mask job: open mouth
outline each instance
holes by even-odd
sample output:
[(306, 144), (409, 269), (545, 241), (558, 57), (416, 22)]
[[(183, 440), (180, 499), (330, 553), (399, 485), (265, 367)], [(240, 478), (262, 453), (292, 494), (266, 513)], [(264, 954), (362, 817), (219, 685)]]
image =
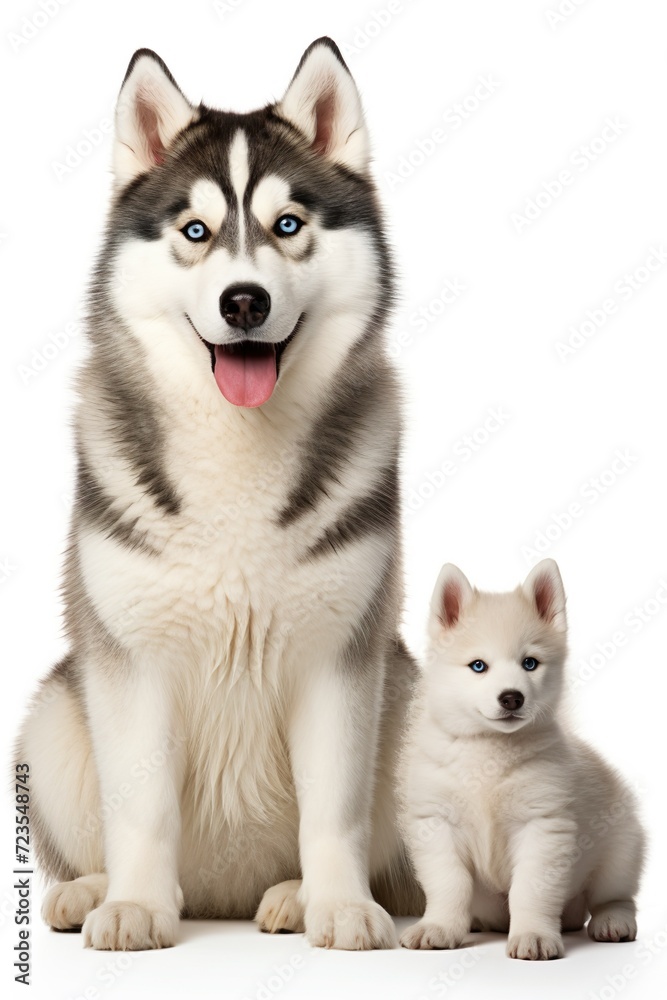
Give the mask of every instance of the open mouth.
[(261, 406), (268, 401), (274, 391), (279, 375), (282, 356), (286, 348), (295, 336), (304, 318), (302, 313), (289, 337), (279, 343), (262, 342), (258, 340), (244, 339), (226, 344), (213, 344), (203, 339), (187, 314), (188, 321), (209, 351), (213, 375), (221, 394), (233, 405), (250, 408)]

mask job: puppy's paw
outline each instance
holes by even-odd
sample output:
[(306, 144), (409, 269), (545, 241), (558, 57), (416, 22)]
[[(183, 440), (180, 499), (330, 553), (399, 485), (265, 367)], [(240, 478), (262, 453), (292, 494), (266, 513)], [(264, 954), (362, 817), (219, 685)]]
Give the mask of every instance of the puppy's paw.
[(426, 950), (431, 949), (455, 949), (460, 947), (467, 933), (467, 926), (461, 926), (440, 924), (424, 919), (407, 928), (401, 936), (400, 943), (405, 948)]
[(103, 874), (97, 874), (82, 877), (72, 881), (54, 884), (47, 892), (42, 903), (42, 916), (45, 922), (56, 930), (67, 930), (80, 929), (89, 913), (101, 904), (106, 894), (108, 882), (107, 876)]
[(262, 931), (270, 933), (290, 932), (301, 933), (305, 931), (304, 911), (303, 906), (298, 898), (298, 892), (301, 886), (301, 880), (289, 880), (275, 885), (266, 891), (255, 916), (256, 921)]
[(547, 960), (561, 958), (564, 954), (564, 948), (561, 934), (547, 933), (526, 932), (521, 934), (510, 935), (506, 950), (507, 957), (523, 960)]
[(587, 929), (589, 937), (594, 940), (602, 942), (617, 942), (632, 941), (636, 940), (637, 928), (633, 904), (611, 904), (600, 908), (591, 916)]
[(124, 951), (129, 950), (143, 950), (170, 947), (175, 944), (179, 921), (178, 911), (170, 908), (151, 908), (135, 902), (115, 901), (108, 901), (90, 913), (83, 926), (84, 946), (100, 950)]
[(306, 936), (312, 946), (347, 950), (363, 950), (393, 948), (396, 944), (396, 931), (392, 919), (382, 907), (371, 899), (361, 899), (354, 900), (312, 903), (306, 907), (305, 918)]

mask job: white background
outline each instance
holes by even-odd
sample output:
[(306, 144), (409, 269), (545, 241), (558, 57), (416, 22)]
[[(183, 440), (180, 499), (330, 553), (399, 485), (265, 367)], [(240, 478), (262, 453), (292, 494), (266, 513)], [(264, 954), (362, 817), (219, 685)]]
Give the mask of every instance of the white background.
[[(667, 281), (665, 12), (659, 0), (448, 0), (340, 1), (240, 0), (166, 3), (155, 0), (69, 0), (46, 19), (33, 1), (3, 4), (0, 34), (4, 101), (0, 267), (6, 281), (0, 395), (3, 409), (0, 597), (4, 683), (0, 722), (5, 760), (27, 697), (37, 680), (65, 649), (58, 587), (72, 492), (71, 381), (83, 351), (82, 338), (58, 336), (81, 315), (82, 297), (104, 220), (109, 186), (110, 137), (102, 131), (132, 52), (141, 45), (157, 50), (190, 98), (244, 111), (280, 97), (306, 45), (325, 32), (341, 45), (362, 93), (373, 137), (376, 170), (400, 270), (401, 305), (389, 338), (405, 383), (408, 426), (404, 470), (407, 586), (406, 637), (416, 651), (421, 647), (426, 604), (440, 563), (454, 560), (482, 588), (515, 586), (542, 552), (558, 559), (570, 598), (572, 703), (576, 724), (635, 784), (654, 845), (640, 901), (640, 940), (635, 945), (593, 945), (582, 934), (568, 938), (565, 961), (536, 965), (507, 961), (501, 937), (478, 938), (466, 952), (341, 954), (312, 951), (299, 937), (259, 935), (251, 924), (185, 924), (177, 949), (121, 957), (82, 950), (80, 936), (48, 933), (34, 910), (32, 997), (112, 999), (117, 996), (428, 998), (447, 996), (653, 998), (667, 975), (667, 908), (664, 895), (667, 830), (664, 801), (667, 556), (664, 537), (664, 318)], [(12, 813), (4, 799), (0, 843), (1, 981), (13, 979)], [(564, 359), (557, 349), (607, 301), (614, 310)], [(67, 149), (101, 133), (77, 164)], [(503, 426), (484, 429), (490, 411), (501, 409)], [(601, 139), (608, 118), (616, 123), (613, 141)], [(556, 178), (566, 169), (572, 181), (559, 192)], [(530, 223), (520, 220), (539, 194)], [(464, 436), (472, 435), (475, 452), (465, 452)], [(562, 517), (576, 503), (577, 517)]]

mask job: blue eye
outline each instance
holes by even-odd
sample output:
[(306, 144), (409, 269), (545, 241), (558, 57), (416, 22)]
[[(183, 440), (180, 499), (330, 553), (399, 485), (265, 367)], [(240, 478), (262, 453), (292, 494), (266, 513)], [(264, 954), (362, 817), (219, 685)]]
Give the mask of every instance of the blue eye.
[(483, 660), (477, 659), (468, 664), (472, 671), (476, 673), (481, 673), (485, 672), (488, 668), (488, 666)]
[(199, 220), (194, 220), (186, 224), (181, 230), (188, 240), (195, 242), (201, 242), (206, 240), (210, 236), (210, 232), (207, 226)]
[(536, 669), (539, 663), (534, 657), (526, 657), (522, 663), (523, 668), (528, 671), (532, 671)]
[(273, 228), (273, 232), (278, 236), (291, 236), (297, 233), (303, 226), (303, 221), (294, 215), (284, 215), (277, 220)]

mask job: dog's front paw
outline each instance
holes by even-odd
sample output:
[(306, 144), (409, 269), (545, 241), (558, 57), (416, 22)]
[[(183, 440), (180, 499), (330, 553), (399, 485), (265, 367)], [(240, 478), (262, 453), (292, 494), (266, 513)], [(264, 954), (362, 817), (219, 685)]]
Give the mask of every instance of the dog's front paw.
[(461, 926), (439, 924), (430, 920), (423, 919), (407, 928), (401, 936), (400, 941), (401, 945), (406, 948), (426, 950), (431, 949), (455, 949), (460, 947), (466, 935), (467, 927)]
[(115, 901), (107, 901), (90, 913), (83, 924), (84, 946), (100, 950), (142, 950), (171, 947), (175, 944), (180, 915), (176, 909), (158, 908), (151, 908), (135, 902)]
[(547, 960), (561, 958), (564, 954), (564, 948), (561, 934), (549, 933), (524, 932), (519, 934), (510, 935), (506, 950), (507, 957), (523, 960)]
[(392, 919), (382, 907), (370, 898), (328, 903), (314, 903), (306, 906), (305, 919), (306, 935), (311, 945), (345, 950), (363, 950), (393, 948), (396, 944), (396, 931)]
[(611, 942), (632, 941), (636, 940), (637, 928), (633, 904), (624, 905), (620, 904), (611, 904), (597, 910), (591, 917), (587, 929), (589, 937), (594, 940), (602, 942)]
[(299, 933), (305, 931), (303, 906), (298, 898), (298, 894), (301, 884), (301, 880), (289, 880), (278, 884), (272, 887), (265, 892), (256, 914), (255, 919), (262, 931), (270, 933), (293, 932)]
[(102, 874), (81, 877), (73, 881), (58, 883), (52, 886), (45, 895), (42, 906), (42, 916), (46, 923), (56, 930), (67, 930), (80, 929), (89, 913), (101, 904), (104, 899), (107, 888), (107, 876)]

